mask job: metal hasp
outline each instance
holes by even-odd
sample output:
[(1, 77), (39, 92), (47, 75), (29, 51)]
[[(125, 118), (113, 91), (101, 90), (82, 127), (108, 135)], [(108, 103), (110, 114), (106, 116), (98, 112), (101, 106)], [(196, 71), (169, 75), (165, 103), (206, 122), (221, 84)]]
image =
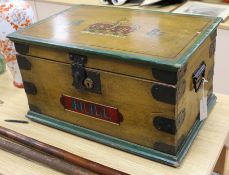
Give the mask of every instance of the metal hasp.
[(76, 89), (101, 94), (101, 88), (100, 73), (95, 71), (90, 70), (86, 70), (86, 69), (84, 66), (87, 61), (87, 57), (86, 56), (70, 53), (69, 56), (70, 60), (74, 61), (73, 62), (71, 65), (72, 71), (73, 82), (72, 84)]
[(192, 78), (195, 91), (195, 92), (199, 92), (198, 91), (200, 88), (202, 84), (204, 76), (205, 76), (206, 64), (203, 62), (195, 72), (193, 73)]

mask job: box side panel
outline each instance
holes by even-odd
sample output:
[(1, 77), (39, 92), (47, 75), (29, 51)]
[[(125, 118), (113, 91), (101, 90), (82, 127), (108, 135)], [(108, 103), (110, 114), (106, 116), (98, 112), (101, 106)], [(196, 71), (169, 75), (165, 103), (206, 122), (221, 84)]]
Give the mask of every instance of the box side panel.
[(215, 42), (216, 32), (213, 32), (206, 40), (197, 50), (192, 56), (189, 60), (187, 64), (187, 71), (182, 81), (185, 81), (186, 86), (184, 94), (181, 99), (180, 99), (176, 105), (176, 112), (177, 119), (176, 119), (179, 124), (180, 117), (179, 119), (181, 112), (185, 110), (185, 115), (183, 119), (182, 120), (182, 124), (180, 128), (176, 134), (176, 140), (178, 148), (179, 146), (182, 142), (182, 141), (186, 136), (195, 122), (199, 114), (200, 108), (200, 100), (202, 96), (203, 92), (202, 88), (199, 89), (198, 92), (195, 92), (193, 81), (192, 77), (194, 72), (199, 69), (203, 62), (204, 63), (206, 64), (206, 68), (204, 78), (208, 81), (204, 86), (205, 90), (204, 88), (205, 95), (209, 98), (211, 97), (212, 93), (213, 85), (212, 87), (213, 82), (214, 66), (214, 60)]
[[(163, 143), (171, 146), (172, 150), (174, 147), (174, 139), (175, 135), (167, 132), (159, 132), (159, 129), (154, 126), (154, 118), (162, 116), (172, 120), (174, 117), (175, 105), (156, 100), (152, 95), (151, 88), (158, 84), (154, 82), (108, 72), (99, 71), (101, 83), (101, 94), (100, 94), (77, 90), (72, 84), (72, 72), (70, 64), (59, 63), (38, 58), (26, 56), (26, 60), (31, 64), (31, 68), (26, 70), (21, 68), (23, 79), (30, 88), (25, 88), (27, 92), (30, 108), (32, 110), (38, 112), (87, 128), (122, 139), (148, 147), (160, 149), (160, 144), (157, 142), (163, 138)], [(116, 124), (93, 117), (78, 113), (76, 113), (65, 110), (60, 101), (61, 95), (65, 95), (85, 100), (90, 102), (107, 106), (117, 108), (123, 119), (120, 124)], [(168, 89), (176, 89), (173, 87), (169, 86)], [(28, 90), (30, 89), (37, 89), (35, 90)]]

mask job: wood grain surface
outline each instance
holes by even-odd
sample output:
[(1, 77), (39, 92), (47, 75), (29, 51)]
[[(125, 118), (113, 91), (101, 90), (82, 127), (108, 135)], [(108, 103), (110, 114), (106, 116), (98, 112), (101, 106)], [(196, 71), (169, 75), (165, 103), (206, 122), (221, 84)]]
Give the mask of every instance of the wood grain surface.
[[(114, 69), (108, 70), (112, 65), (118, 62), (114, 59), (109, 59), (103, 62), (106, 58), (93, 57), (93, 55), (88, 56), (86, 67), (92, 68), (90, 66), (98, 68), (92, 70), (100, 73), (102, 93), (99, 94), (76, 90), (72, 83), (71, 69), (67, 52), (56, 51), (45, 49), (35, 52), (34, 48), (30, 50), (30, 54), (38, 56), (38, 57), (25, 56), (31, 64), (32, 70), (21, 70), (24, 81), (32, 82), (37, 87), (37, 95), (28, 94), (29, 103), (39, 108), (43, 114), (100, 132), (109, 135), (148, 147), (153, 149), (157, 142), (163, 143), (174, 146), (180, 138), (186, 136), (196, 120), (199, 112), (199, 107), (198, 100), (200, 93), (194, 92), (192, 78), (193, 74), (203, 61), (206, 63), (206, 77), (208, 77), (209, 71), (213, 65), (214, 59), (209, 57), (209, 47), (213, 40), (209, 36), (205, 42), (198, 48), (196, 53), (191, 57), (187, 64), (187, 70), (183, 78), (186, 82), (186, 86), (184, 94), (176, 105), (167, 104), (155, 99), (151, 94), (151, 87), (159, 83), (146, 79), (142, 79), (142, 76), (146, 75), (150, 76), (151, 72), (146, 65), (128, 64), (124, 61), (119, 63), (121, 70), (114, 65)], [(63, 94), (82, 99), (95, 103), (101, 104), (117, 108), (123, 117), (123, 122), (117, 125), (93, 118), (77, 113), (70, 112), (65, 110), (60, 102), (60, 98)], [(160, 116), (172, 119), (175, 119), (184, 108), (186, 112), (184, 124), (176, 135), (172, 135), (158, 130), (152, 124), (155, 117)], [(205, 86), (206, 94), (212, 87), (212, 76), (210, 81)], [(53, 61), (51, 60), (61, 59), (68, 64)], [(144, 65), (146, 74), (141, 75)], [(133, 70), (138, 77), (131, 75)], [(48, 60), (42, 58), (44, 55)], [(117, 75), (116, 70), (121, 73)], [(165, 87), (170, 85), (163, 84)], [(103, 67), (106, 71), (103, 72)]]
[[(182, 164), (179, 168), (170, 167), (139, 157), (90, 141), (72, 135), (31, 121), (27, 119), (24, 116), (28, 109), (27, 100), (23, 89), (13, 88), (12, 81), (9, 77), (8, 72), (0, 76), (0, 100), (4, 102), (0, 106), (0, 125), (14, 130), (18, 132), (37, 139), (88, 159), (119, 170), (131, 174), (140, 175), (138, 174), (150, 175), (154, 174), (161, 175), (209, 175), (212, 171), (222, 149), (229, 130), (229, 111), (228, 107), (229, 103), (229, 97), (224, 95), (217, 94), (218, 98), (216, 105), (200, 131), (197, 137)], [(0, 151), (0, 173), (5, 174), (52, 174), (54, 171), (36, 164), (17, 157), (3, 151)], [(13, 123), (5, 122), (6, 119), (10, 119), (27, 120), (29, 121), (29, 124)], [(17, 171), (11, 168), (16, 167)], [(61, 174), (56, 172), (55, 174)]]
[[(33, 57), (27, 57), (32, 65), (32, 70), (22, 70), (23, 79), (30, 82), (34, 83), (37, 89), (37, 94), (35, 95), (28, 94), (29, 103), (38, 107), (41, 111), (41, 113), (59, 119), (106, 134), (149, 147), (153, 147), (154, 142), (163, 138), (164, 138), (163, 142), (172, 146), (174, 142), (174, 135), (173, 135), (158, 131), (152, 124), (153, 118), (158, 115), (163, 116), (174, 117), (174, 105), (164, 103), (154, 99), (151, 94), (151, 88), (155, 83), (151, 81), (116, 74), (102, 71), (100, 71), (102, 94), (92, 93), (85, 91), (76, 90), (72, 83), (71, 68), (69, 64), (62, 64)], [(81, 114), (68, 111), (66, 111), (60, 102), (60, 98), (63, 94), (66, 95), (86, 100), (90, 102), (100, 104), (117, 108), (123, 117), (123, 121), (119, 125), (109, 122)]]
[(122, 8), (103, 7), (93, 6), (75, 6), (75, 7), (53, 17), (48, 20), (42, 21), (24, 30), (17, 32), (17, 34), (10, 36), (17, 40), (26, 37), (26, 42), (37, 42), (41, 45), (56, 45), (57, 47), (82, 48), (80, 49), (87, 48), (87, 50), (101, 50), (104, 52), (120, 52), (123, 54), (128, 54), (131, 58), (131, 55), (145, 56), (165, 59), (168, 60), (175, 60), (180, 57), (183, 53), (189, 49), (189, 46), (195, 42), (215, 20), (214, 18), (201, 17), (197, 16), (158, 13), (148, 10), (133, 10)]
[(35, 150), (33, 148), (29, 148), (20, 144), (18, 144), (12, 141), (0, 137), (0, 149), (4, 150), (13, 154), (21, 157), (27, 160), (33, 161), (44, 166), (50, 167), (55, 170), (70, 175), (101, 175), (96, 173), (95, 173), (83, 168), (72, 164), (52, 156), (50, 156), (48, 155)]
[(61, 172), (72, 175), (127, 175), (127, 174), (119, 171), (97, 163), (70, 153), (64, 150), (37, 140), (14, 131), (4, 127), (0, 126), (0, 148), (7, 151), (14, 153), (17, 155), (36, 161), (54, 169)]

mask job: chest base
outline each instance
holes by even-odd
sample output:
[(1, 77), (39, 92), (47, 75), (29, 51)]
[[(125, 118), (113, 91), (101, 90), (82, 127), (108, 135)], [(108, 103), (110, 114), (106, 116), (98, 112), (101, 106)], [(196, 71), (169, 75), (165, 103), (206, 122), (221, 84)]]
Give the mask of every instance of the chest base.
[[(104, 134), (88, 129), (66, 122), (50, 117), (46, 115), (37, 113), (38, 112), (29, 111), (26, 116), (32, 120), (52, 127), (87, 139), (101, 143), (105, 145), (119, 149), (142, 157), (175, 167), (178, 167), (188, 151), (197, 134), (204, 122), (199, 120), (199, 116), (197, 116), (197, 119), (192, 128), (183, 142), (176, 156), (168, 154), (152, 149), (142, 146), (120, 139)], [(213, 94), (208, 101), (208, 112), (210, 112), (216, 102), (216, 96)]]

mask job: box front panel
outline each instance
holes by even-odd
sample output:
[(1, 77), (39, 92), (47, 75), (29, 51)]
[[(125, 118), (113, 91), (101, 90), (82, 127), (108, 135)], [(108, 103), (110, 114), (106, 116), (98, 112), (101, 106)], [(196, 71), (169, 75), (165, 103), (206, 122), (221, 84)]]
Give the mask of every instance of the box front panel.
[[(53, 117), (59, 119), (88, 128), (106, 134), (148, 147), (153, 148), (157, 145), (157, 141), (163, 139), (163, 143), (173, 146), (174, 144), (174, 134), (159, 131), (154, 125), (154, 118), (162, 116), (172, 119), (174, 118), (175, 107), (174, 105), (157, 100), (153, 97), (151, 89), (158, 84), (152, 81), (101, 71), (99, 71), (101, 84), (101, 93), (95, 93), (76, 89), (73, 85), (72, 70), (70, 64), (59, 63), (29, 56), (25, 58), (31, 63), (31, 70), (26, 70), (22, 69), (22, 75), (25, 82), (33, 84), (36, 89), (36, 93), (27, 93), (31, 109)], [(117, 121), (117, 117), (113, 120), (104, 120), (101, 116), (101, 107), (106, 106), (105, 110), (112, 109), (117, 109), (118, 113), (122, 119)], [(76, 106), (79, 105), (96, 106), (97, 110), (88, 115), (89, 108), (80, 111), (72, 106)], [(66, 97), (65, 102), (67, 105), (63, 106), (63, 100), (61, 104), (61, 97)], [(171, 86), (168, 86), (169, 89), (175, 89)], [(115, 113), (117, 110), (110, 110)], [(87, 69), (88, 71), (92, 71), (91, 69)]]

